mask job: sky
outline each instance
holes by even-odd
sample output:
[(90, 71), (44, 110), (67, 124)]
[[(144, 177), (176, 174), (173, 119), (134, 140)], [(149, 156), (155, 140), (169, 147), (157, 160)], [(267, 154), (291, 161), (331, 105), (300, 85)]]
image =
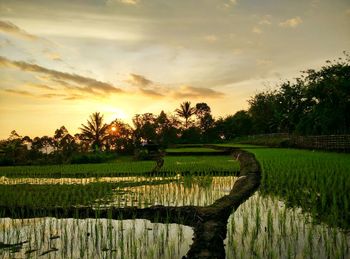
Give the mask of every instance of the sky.
[(0, 0), (0, 139), (7, 138), (14, 128), (20, 135), (38, 136), (52, 135), (56, 129), (63, 125), (73, 134), (79, 131), (80, 125), (86, 122), (90, 114), (97, 111), (103, 113), (106, 123), (118, 118), (130, 123), (133, 115), (149, 112), (159, 114), (161, 110), (171, 114), (184, 101), (190, 101), (194, 105), (199, 102), (205, 102), (210, 106), (215, 117), (226, 116), (248, 107), (247, 100), (258, 92), (273, 88), (285, 80), (292, 80), (301, 75), (300, 71), (310, 68), (320, 68), (325, 62), (343, 56), (343, 51), (350, 51), (350, 1), (344, 0), (150, 0), (62, 0), (58, 1), (36, 0)]

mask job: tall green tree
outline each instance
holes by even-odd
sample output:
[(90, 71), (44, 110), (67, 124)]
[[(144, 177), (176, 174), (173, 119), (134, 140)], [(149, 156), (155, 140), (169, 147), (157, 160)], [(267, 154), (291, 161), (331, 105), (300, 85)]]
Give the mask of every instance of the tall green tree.
[(88, 120), (87, 121), (87, 125), (82, 124), (80, 128), (81, 132), (80, 136), (84, 141), (88, 142), (94, 151), (102, 150), (103, 147), (108, 136), (108, 125), (104, 123), (103, 115), (102, 115), (98, 112), (94, 112), (96, 113), (91, 114)]

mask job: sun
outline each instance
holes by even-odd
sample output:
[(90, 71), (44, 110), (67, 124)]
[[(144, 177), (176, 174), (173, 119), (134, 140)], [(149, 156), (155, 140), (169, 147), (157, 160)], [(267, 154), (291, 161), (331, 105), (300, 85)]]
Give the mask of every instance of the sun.
[(114, 132), (118, 129), (114, 126), (111, 128), (112, 132)]

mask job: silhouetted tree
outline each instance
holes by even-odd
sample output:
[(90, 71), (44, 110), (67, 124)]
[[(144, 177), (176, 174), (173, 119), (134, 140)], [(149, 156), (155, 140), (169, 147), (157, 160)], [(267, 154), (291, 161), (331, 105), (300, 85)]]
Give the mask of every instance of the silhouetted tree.
[(211, 114), (211, 109), (208, 105), (207, 103), (197, 103), (196, 105), (196, 109), (195, 113), (198, 120), (198, 126), (200, 130), (202, 136), (201, 137), (201, 141), (204, 142), (211, 142), (211, 141), (215, 142), (217, 139), (217, 135), (213, 129), (215, 121), (212, 115)]
[(108, 131), (107, 133), (108, 125), (103, 122), (103, 116), (98, 112), (96, 112), (91, 115), (90, 116), (88, 122), (87, 120), (87, 125), (82, 124), (80, 128), (81, 132), (81, 137), (83, 141), (87, 141), (91, 146), (94, 151), (102, 150), (105, 141), (108, 136)]
[(248, 101), (250, 106), (248, 111), (252, 119), (254, 133), (261, 133), (284, 132), (304, 134), (329, 134), (350, 133), (350, 56), (345, 52), (345, 59), (340, 58), (334, 61), (327, 61), (325, 65), (318, 71), (311, 69), (304, 71), (301, 77), (296, 79), (295, 83), (287, 82), (282, 83), (276, 90), (262, 92), (257, 94)]
[(196, 114), (198, 118), (201, 118), (205, 116), (205, 114), (211, 113), (211, 109), (208, 105), (207, 103), (197, 103), (196, 106), (195, 114)]
[(148, 142), (152, 141), (156, 141), (157, 137), (156, 128), (157, 130), (157, 119), (155, 115), (151, 113), (147, 113), (143, 114), (136, 114), (133, 118), (133, 123), (135, 127), (134, 134), (135, 139), (135, 143), (138, 147), (142, 141), (146, 141)]
[(179, 133), (178, 125), (179, 127), (179, 122), (175, 117), (167, 116), (167, 114), (163, 111), (161, 111), (161, 112), (157, 118), (157, 126), (156, 130), (158, 141), (163, 147), (167, 147), (170, 143), (176, 143)]
[(258, 134), (263, 133), (272, 133), (277, 132), (278, 127), (279, 123), (277, 114), (278, 114), (277, 104), (276, 91), (266, 91), (257, 94), (248, 101), (250, 106), (248, 111), (252, 118), (253, 124), (253, 132)]
[(118, 152), (129, 153), (133, 152), (133, 130), (129, 124), (125, 123), (118, 119), (116, 119), (110, 123), (108, 129), (109, 134), (108, 143), (112, 149)]
[(324, 66), (318, 71), (310, 69), (311, 70), (304, 71), (304, 83), (306, 87), (306, 93), (305, 97), (307, 104), (306, 108), (297, 126), (297, 132), (305, 134), (329, 134), (350, 133), (350, 56), (345, 52), (345, 57), (333, 61), (327, 61), (325, 66)]
[(56, 129), (53, 138), (53, 144), (55, 148), (55, 152), (56, 151), (60, 150), (62, 146), (61, 143), (62, 137), (63, 139), (65, 135), (68, 134), (68, 130), (64, 127), (66, 126), (62, 126), (58, 129)]
[(11, 165), (20, 164), (24, 163), (26, 155), (27, 150), (27, 146), (23, 144), (22, 139), (22, 138), (14, 129), (10, 134), (9, 138), (0, 142), (0, 152), (1, 150), (0, 163), (2, 165)]
[(194, 115), (196, 111), (196, 109), (195, 107), (191, 107), (191, 102), (187, 101), (180, 104), (180, 110), (178, 107), (175, 111), (178, 116), (182, 118), (184, 118), (185, 122), (185, 129), (187, 129), (189, 125), (189, 121), (190, 117)]

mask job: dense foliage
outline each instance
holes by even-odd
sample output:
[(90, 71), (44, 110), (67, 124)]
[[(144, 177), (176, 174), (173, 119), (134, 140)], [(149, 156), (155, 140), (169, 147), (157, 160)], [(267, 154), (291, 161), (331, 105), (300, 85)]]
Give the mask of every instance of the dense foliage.
[(345, 53), (345, 59), (340, 58), (334, 62), (329, 61), (319, 70), (310, 69), (303, 72), (302, 76), (296, 79), (294, 83), (289, 81), (283, 83), (275, 90), (270, 90), (257, 94), (249, 100), (250, 106), (248, 112), (252, 120), (253, 130), (254, 133), (268, 133), (283, 132), (304, 134), (308, 135), (331, 134), (346, 134), (350, 133), (350, 56)]

